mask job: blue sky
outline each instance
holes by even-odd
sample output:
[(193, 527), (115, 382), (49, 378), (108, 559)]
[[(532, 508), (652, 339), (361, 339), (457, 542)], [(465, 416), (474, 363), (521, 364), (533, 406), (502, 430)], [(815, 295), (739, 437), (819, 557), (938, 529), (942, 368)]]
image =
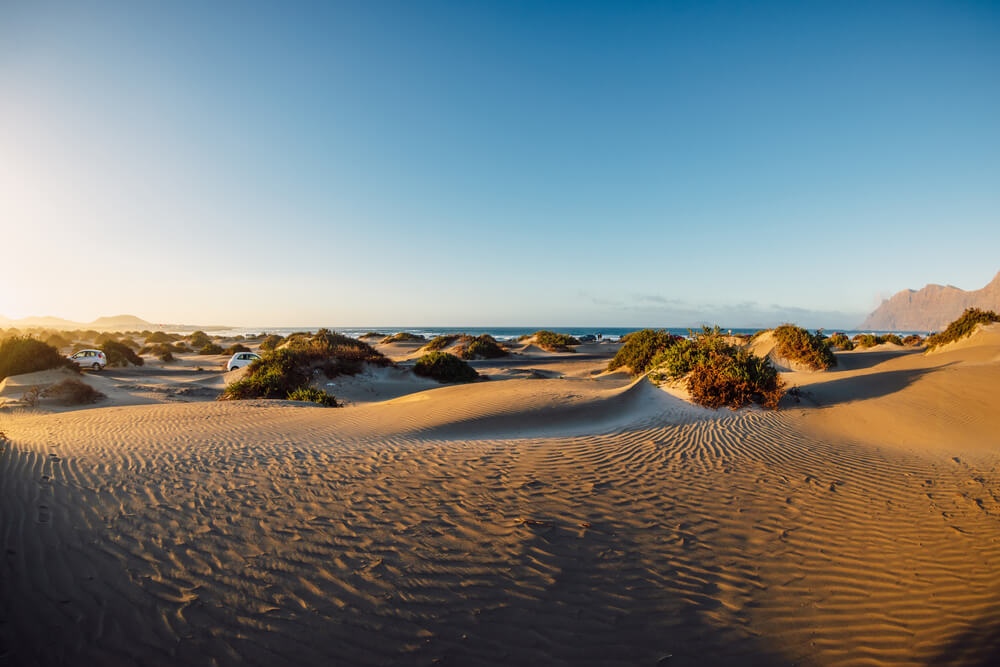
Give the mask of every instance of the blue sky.
[(50, 314), (78, 319), (129, 311), (151, 320), (259, 325), (689, 325), (714, 320), (726, 326), (762, 326), (790, 319), (807, 326), (850, 327), (892, 292), (937, 281), (977, 290), (1000, 269), (1000, 4), (983, 2), (607, 3), (497, 2), (203, 3), (24, 3), (0, 6), (0, 223), (3, 227), (5, 278), (0, 284), (0, 315)]

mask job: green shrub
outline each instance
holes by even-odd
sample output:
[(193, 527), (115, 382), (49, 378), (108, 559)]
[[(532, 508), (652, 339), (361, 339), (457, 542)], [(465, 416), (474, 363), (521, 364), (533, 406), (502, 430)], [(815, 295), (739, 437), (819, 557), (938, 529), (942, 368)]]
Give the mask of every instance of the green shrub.
[(287, 400), (309, 402), (328, 407), (341, 407), (335, 397), (321, 390), (305, 386), (296, 389), (288, 393)]
[(716, 326), (713, 330), (703, 326), (702, 332), (692, 334), (691, 339), (681, 339), (660, 352), (649, 365), (654, 369), (649, 376), (654, 383), (670, 379), (687, 378), (686, 386), (693, 400), (708, 407), (715, 408), (727, 405), (735, 409), (754, 401), (766, 407), (776, 408), (784, 392), (782, 381), (768, 359), (759, 357), (742, 348), (728, 344)]
[(199, 350), (198, 355), (219, 355), (224, 353), (224, 349), (219, 345), (215, 343), (210, 343), (205, 345)]
[(574, 337), (567, 334), (556, 333), (548, 330), (540, 330), (533, 334), (536, 346), (537, 345), (544, 350), (552, 352), (574, 352), (569, 346), (579, 345), (580, 341)]
[(969, 336), (979, 324), (989, 324), (1000, 321), (1000, 315), (993, 311), (987, 311), (976, 308), (967, 308), (961, 316), (949, 324), (945, 331), (929, 336), (926, 340), (928, 350), (960, 339)]
[(709, 408), (728, 406), (735, 410), (754, 401), (768, 408), (775, 409), (784, 393), (783, 384), (776, 371), (767, 359), (756, 356), (744, 349), (735, 349), (731, 354), (711, 354), (706, 361), (694, 367), (688, 380), (688, 390), (693, 400)]
[(224, 350), (224, 353), (230, 355), (243, 352), (251, 352), (250, 348), (242, 344), (238, 343), (233, 345), (232, 345)]
[(106, 397), (103, 393), (78, 379), (72, 378), (67, 378), (41, 391), (41, 396), (52, 398), (64, 405), (77, 405), (90, 404)]
[(5, 339), (0, 344), (0, 380), (13, 375), (17, 375), (56, 368), (69, 368), (73, 370), (78, 370), (75, 364), (61, 355), (57, 349), (35, 338), (18, 336)]
[(889, 343), (901, 346), (903, 345), (903, 339), (899, 336), (895, 334), (886, 334), (878, 337), (880, 343)]
[(442, 383), (448, 383), (471, 382), (478, 378), (478, 373), (466, 362), (452, 354), (435, 351), (421, 357), (414, 366), (413, 371), (418, 375), (432, 378)]
[(471, 339), (463, 346), (460, 352), (461, 358), (467, 360), (500, 358), (508, 355), (508, 351), (502, 346), (491, 336), (487, 334), (484, 334)]
[(704, 326), (701, 332), (691, 332), (691, 339), (679, 339), (656, 355), (647, 367), (654, 369), (650, 377), (655, 383), (664, 379), (678, 379), (688, 374), (697, 366), (708, 362), (711, 356), (716, 354), (728, 356), (735, 354), (736, 348), (726, 342), (717, 326), (711, 329)]
[(263, 352), (274, 350), (283, 340), (282, 336), (274, 334), (272, 334), (265, 337), (260, 344), (260, 350)]
[(841, 350), (852, 350), (854, 346), (850, 339), (844, 333), (834, 333), (827, 339), (830, 346), (835, 347)]
[(923, 344), (924, 340), (920, 335), (912, 334), (905, 337), (902, 341), (904, 345), (913, 346), (918, 346)]
[(401, 332), (388, 336), (381, 341), (382, 344), (385, 344), (397, 342), (421, 342), (426, 340), (425, 337), (407, 332)]
[(192, 348), (199, 349), (212, 342), (211, 338), (203, 331), (197, 330), (188, 335), (187, 339)]
[(370, 331), (358, 337), (358, 338), (362, 340), (367, 339), (382, 339), (386, 337), (386, 334), (380, 332)]
[(437, 336), (421, 348), (429, 352), (440, 350), (452, 345), (461, 338), (467, 338), (471, 339), (471, 337), (460, 334), (446, 334)]
[(827, 342), (821, 333), (811, 334), (805, 329), (789, 324), (785, 324), (776, 328), (773, 333), (777, 346), (777, 351), (780, 356), (802, 364), (813, 370), (824, 370), (836, 366), (836, 358), (831, 351)]
[(625, 344), (619, 349), (614, 357), (608, 364), (607, 369), (612, 371), (625, 366), (631, 369), (632, 375), (640, 375), (649, 369), (654, 358), (669, 347), (677, 343), (681, 339), (662, 330), (646, 329), (628, 334)]
[(129, 347), (122, 343), (117, 341), (105, 341), (100, 348), (102, 352), (104, 352), (108, 365), (114, 367), (124, 367), (131, 363), (140, 366), (144, 364), (144, 360)]
[(878, 344), (879, 341), (877, 336), (872, 334), (857, 334), (851, 339), (854, 346), (862, 349), (872, 347)]
[(366, 343), (322, 328), (316, 335), (297, 336), (278, 349), (265, 352), (261, 358), (251, 363), (244, 377), (226, 387), (220, 399), (225, 400), (235, 400), (251, 398), (283, 399), (296, 390), (307, 386), (314, 373), (321, 372), (330, 378), (343, 374), (351, 374), (360, 371), (366, 362), (381, 366), (391, 366), (392, 362)]

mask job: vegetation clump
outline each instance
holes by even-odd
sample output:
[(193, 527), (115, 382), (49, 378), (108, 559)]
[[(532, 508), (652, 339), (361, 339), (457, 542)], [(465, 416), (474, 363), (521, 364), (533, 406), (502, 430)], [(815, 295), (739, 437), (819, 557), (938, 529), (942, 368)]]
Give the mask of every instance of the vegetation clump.
[(260, 344), (260, 350), (263, 352), (274, 350), (282, 341), (283, 337), (274, 333), (263, 338)]
[(224, 353), (224, 349), (219, 345), (215, 343), (208, 343), (200, 348), (198, 355), (219, 355)]
[(203, 331), (197, 330), (188, 335), (187, 339), (191, 346), (196, 349), (199, 349), (212, 342), (211, 338)]
[(237, 344), (232, 345), (224, 350), (224, 354), (233, 354), (245, 352), (251, 352), (250, 348), (240, 343), (235, 343)]
[[(905, 344), (905, 340), (911, 340), (910, 336), (904, 339), (896, 334), (886, 334), (882, 335), (870, 334), (857, 334), (851, 339), (854, 346), (862, 349), (885, 343), (889, 343), (901, 346)], [(917, 341), (923, 341), (920, 337), (916, 336)]]
[(17, 375), (56, 368), (69, 368), (73, 370), (78, 370), (76, 365), (61, 355), (56, 348), (32, 337), (15, 336), (3, 340), (0, 344), (0, 380), (13, 375)]
[(242, 378), (226, 387), (220, 399), (225, 400), (235, 400), (255, 398), (285, 399), (300, 389), (307, 390), (314, 375), (321, 373), (330, 379), (343, 374), (354, 374), (361, 371), (365, 362), (381, 366), (391, 366), (392, 362), (369, 345), (356, 339), (323, 329), (313, 335), (297, 337), (274, 350), (265, 352), (260, 359), (253, 361)]
[(56, 333), (52, 333), (45, 338), (45, 342), (55, 348), (60, 349), (68, 347), (71, 345), (71, 341)]
[(81, 380), (74, 378), (67, 378), (41, 391), (40, 396), (51, 398), (64, 405), (81, 405), (94, 403), (106, 397), (103, 393), (95, 389)]
[(849, 351), (853, 349), (854, 345), (846, 335), (842, 333), (834, 333), (826, 340), (831, 347), (835, 347), (841, 350)]
[(855, 347), (864, 349), (865, 348), (873, 347), (879, 343), (879, 337), (873, 334), (856, 334), (851, 340)]
[(776, 328), (773, 333), (775, 339), (777, 343), (777, 351), (780, 356), (802, 364), (813, 370), (825, 370), (837, 364), (836, 359), (822, 333), (812, 334), (802, 328), (787, 323)]
[(178, 339), (176, 336), (158, 331), (149, 334), (145, 339), (145, 344), (171, 343)]
[(503, 357), (509, 354), (507, 350), (501, 345), (490, 335), (484, 334), (474, 338), (466, 337), (470, 339), (461, 349), (460, 354), (461, 358), (466, 360), (479, 359), (489, 359)]
[(552, 352), (573, 352), (570, 346), (580, 345), (580, 341), (571, 335), (553, 332), (548, 330), (540, 330), (533, 334), (534, 340), (537, 345), (544, 350)]
[(682, 339), (663, 330), (645, 329), (640, 331), (633, 332), (624, 337), (625, 342), (608, 365), (607, 370), (612, 371), (622, 367), (628, 367), (634, 375), (640, 375), (648, 370), (651, 366), (654, 358), (662, 352)]
[(386, 337), (380, 342), (383, 344), (398, 342), (422, 342), (426, 340), (424, 336), (414, 334), (407, 332), (400, 332)]
[(309, 402), (328, 407), (340, 407), (341, 404), (337, 402), (335, 397), (321, 390), (310, 387), (300, 387), (288, 393), (287, 400)]
[(960, 339), (969, 336), (979, 324), (989, 324), (1000, 321), (1000, 315), (993, 311), (983, 310), (976, 308), (968, 308), (942, 332), (929, 336), (926, 340), (928, 350)]
[(706, 361), (695, 366), (688, 379), (688, 390), (695, 401), (707, 407), (714, 408), (725, 406), (736, 409), (755, 401), (768, 408), (776, 409), (784, 393), (784, 386), (775, 369), (766, 358), (758, 357), (746, 350), (733, 348), (731, 354), (711, 354)]
[(131, 364), (141, 366), (144, 364), (144, 360), (130, 347), (118, 341), (109, 340), (104, 342), (100, 348), (105, 355), (108, 365), (112, 367), (123, 367)]
[(471, 337), (460, 334), (444, 334), (435, 337), (425, 345), (424, 345), (422, 349), (428, 351), (435, 351), (443, 349), (452, 345), (462, 338), (471, 339)]
[(150, 352), (156, 356), (160, 361), (165, 363), (173, 361), (174, 359), (172, 346), (168, 344), (158, 344), (151, 347)]
[(692, 333), (691, 339), (680, 339), (660, 352), (650, 365), (654, 368), (649, 377), (653, 382), (686, 379), (686, 387), (693, 400), (702, 405), (712, 408), (727, 406), (736, 409), (753, 402), (775, 410), (784, 392), (784, 384), (767, 358), (758, 357), (747, 350), (727, 343), (717, 327), (711, 329), (704, 327), (701, 333)]
[(919, 346), (924, 343), (924, 339), (920, 335), (916, 334), (911, 334), (902, 339), (903, 344), (909, 346)]
[(467, 363), (455, 355), (437, 351), (433, 351), (421, 357), (412, 368), (415, 374), (434, 379), (442, 383), (458, 383), (475, 381), (479, 376), (477, 372)]
[(360, 340), (371, 339), (381, 339), (386, 337), (386, 334), (384, 333), (374, 331), (370, 331), (358, 337)]

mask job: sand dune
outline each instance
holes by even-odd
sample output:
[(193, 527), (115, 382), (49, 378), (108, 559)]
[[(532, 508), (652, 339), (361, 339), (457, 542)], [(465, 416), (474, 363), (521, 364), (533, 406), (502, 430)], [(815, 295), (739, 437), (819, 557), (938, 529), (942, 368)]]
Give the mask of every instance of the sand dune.
[(0, 656), (12, 664), (649, 664), (991, 664), (1000, 634), (1000, 344), (984, 334), (965, 345), (930, 355), (901, 351), (843, 353), (832, 372), (786, 374), (803, 395), (780, 412), (704, 410), (623, 374), (599, 375), (606, 359), (557, 360), (571, 373), (553, 379), (506, 379), (423, 391), (337, 410), (296, 406), (274, 401), (116, 406), (52, 414), (0, 413), (0, 543)]

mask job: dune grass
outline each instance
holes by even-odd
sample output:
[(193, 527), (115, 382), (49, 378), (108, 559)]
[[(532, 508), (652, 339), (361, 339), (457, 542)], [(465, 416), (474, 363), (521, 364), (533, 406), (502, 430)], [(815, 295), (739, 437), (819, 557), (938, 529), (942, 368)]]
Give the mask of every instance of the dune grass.
[(827, 340), (831, 347), (835, 347), (841, 350), (852, 350), (855, 346), (846, 335), (842, 333), (834, 333), (829, 336)]
[(924, 344), (924, 338), (917, 334), (911, 334), (902, 339), (903, 344), (909, 346), (919, 346)]
[(490, 359), (508, 356), (509, 352), (490, 335), (484, 334), (474, 338), (466, 337), (470, 340), (462, 346), (460, 353), (461, 358), (466, 360), (481, 359)]
[(260, 350), (263, 352), (270, 351), (276, 348), (283, 340), (282, 336), (275, 334), (270, 334), (263, 338), (260, 344)]
[(777, 344), (777, 351), (779, 355), (792, 361), (800, 363), (813, 370), (826, 370), (836, 365), (836, 358), (830, 349), (827, 341), (821, 333), (813, 334), (802, 328), (791, 324), (785, 324), (775, 328), (773, 334)]
[(441, 350), (454, 344), (462, 339), (471, 339), (471, 337), (463, 334), (443, 334), (435, 337), (425, 344), (421, 349), (428, 352)]
[(633, 375), (641, 375), (650, 368), (654, 358), (665, 350), (678, 342), (681, 338), (668, 333), (663, 330), (645, 329), (628, 334), (625, 338), (625, 342), (608, 364), (607, 370), (612, 371), (624, 367), (628, 367)]
[(467, 363), (455, 355), (438, 351), (432, 351), (420, 358), (413, 367), (414, 373), (420, 376), (429, 377), (443, 383), (461, 383), (474, 381), (479, 377), (478, 373)]
[(224, 353), (224, 348), (217, 344), (218, 343), (209, 343), (200, 348), (198, 352), (199, 355), (220, 355)]
[(952, 321), (944, 331), (929, 336), (926, 340), (928, 350), (959, 340), (972, 334), (978, 325), (994, 323), (1000, 321), (1000, 315), (993, 311), (983, 310), (976, 308), (968, 308), (956, 320)]
[(51, 398), (64, 405), (81, 405), (94, 403), (106, 397), (103, 393), (95, 389), (81, 380), (74, 378), (67, 378), (41, 391), (41, 396)]
[(399, 342), (422, 342), (426, 340), (425, 337), (407, 332), (399, 332), (383, 339), (380, 343), (385, 344)]
[(145, 342), (147, 345), (161, 343), (172, 343), (180, 337), (160, 331), (151, 333), (145, 338)]
[(3, 340), (0, 344), (0, 380), (10, 376), (58, 368), (68, 368), (75, 371), (79, 370), (75, 364), (62, 356), (56, 348), (32, 337), (24, 336), (15, 336)]
[(334, 396), (329, 394), (324, 391), (310, 387), (300, 387), (288, 393), (287, 400), (309, 402), (328, 407), (340, 407), (341, 405)]
[(532, 334), (535, 344), (542, 349), (551, 352), (575, 352), (570, 346), (580, 345), (580, 341), (571, 335), (553, 332), (548, 330), (540, 330)]
[(195, 349), (199, 349), (212, 342), (212, 339), (203, 331), (197, 330), (188, 335), (187, 339), (191, 347)]
[(326, 329), (322, 329), (314, 335), (297, 337), (274, 350), (264, 352), (261, 358), (252, 362), (243, 378), (227, 386), (220, 400), (238, 400), (254, 398), (286, 399), (296, 391), (310, 391), (309, 383), (315, 375), (321, 373), (331, 379), (344, 374), (354, 374), (360, 372), (366, 363), (382, 366), (392, 366), (393, 362), (364, 342)]
[(141, 366), (144, 364), (144, 360), (133, 349), (121, 342), (109, 340), (103, 343), (100, 348), (104, 353), (106, 357), (108, 365), (112, 367), (124, 367), (130, 364)]

